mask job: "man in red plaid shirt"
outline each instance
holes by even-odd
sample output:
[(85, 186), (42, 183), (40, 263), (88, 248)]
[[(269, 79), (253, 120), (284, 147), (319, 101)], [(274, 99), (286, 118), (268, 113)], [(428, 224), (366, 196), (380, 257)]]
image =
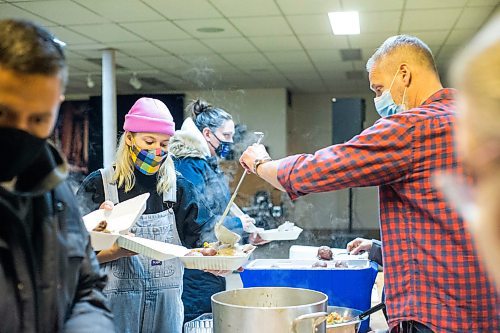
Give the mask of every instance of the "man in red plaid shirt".
[(478, 258), (463, 220), (447, 204), (442, 195), (433, 188), (431, 178), (435, 171), (442, 170), (463, 173), (462, 163), (455, 157), (452, 130), (455, 120), (454, 91), (442, 87), (431, 52), (427, 45), (415, 37), (401, 35), (388, 38), (369, 60), (367, 66), (371, 89), (376, 93), (375, 106), (382, 117), (372, 126), (346, 143), (331, 146), (310, 154), (297, 155), (272, 161), (262, 145), (252, 145), (243, 154), (239, 162), (249, 171), (255, 173), (277, 188), (287, 192), (292, 199), (309, 193), (333, 191), (351, 187), (379, 186), (381, 230), (383, 245), (386, 302), (391, 332), (499, 332), (500, 324), (497, 294)]

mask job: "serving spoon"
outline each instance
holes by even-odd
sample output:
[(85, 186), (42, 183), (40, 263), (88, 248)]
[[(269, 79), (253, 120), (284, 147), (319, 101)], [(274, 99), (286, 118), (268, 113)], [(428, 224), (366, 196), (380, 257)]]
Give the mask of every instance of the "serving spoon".
[[(223, 223), (237, 195), (239, 189), (247, 173), (245, 169), (225, 209), (223, 214), (219, 220), (215, 225), (214, 229), (215, 235), (218, 241), (222, 244), (226, 244), (230, 246), (234, 246), (241, 239), (240, 235), (233, 232), (223, 225)], [(260, 143), (264, 136), (264, 132), (253, 132), (257, 137), (257, 144)]]

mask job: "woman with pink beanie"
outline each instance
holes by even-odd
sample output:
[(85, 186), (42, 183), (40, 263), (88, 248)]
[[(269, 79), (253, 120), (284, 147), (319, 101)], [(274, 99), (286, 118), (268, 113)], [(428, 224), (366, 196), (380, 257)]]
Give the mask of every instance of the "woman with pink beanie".
[[(137, 236), (190, 247), (194, 246), (200, 235), (201, 228), (211, 217), (208, 209), (198, 209), (199, 201), (198, 193), (192, 184), (175, 171), (173, 162), (168, 153), (169, 138), (174, 134), (175, 125), (168, 109), (161, 101), (150, 98), (140, 98), (132, 107), (125, 118), (124, 129), (116, 154), (115, 164), (111, 167), (92, 172), (84, 181), (77, 194), (88, 211), (96, 210), (105, 201), (111, 205), (144, 193), (150, 193), (146, 210), (131, 231)], [(178, 333), (182, 331), (183, 315), (182, 292), (183, 268), (179, 260), (157, 261), (121, 248), (115, 244), (112, 248), (98, 252), (97, 257), (109, 279), (104, 291), (109, 298), (118, 332), (149, 332)]]

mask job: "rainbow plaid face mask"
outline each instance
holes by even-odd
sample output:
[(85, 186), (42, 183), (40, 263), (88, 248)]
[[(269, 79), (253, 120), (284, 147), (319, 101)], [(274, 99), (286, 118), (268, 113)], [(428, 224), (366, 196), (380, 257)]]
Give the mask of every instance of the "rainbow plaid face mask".
[(129, 148), (132, 160), (136, 168), (142, 173), (146, 175), (152, 175), (158, 172), (162, 162), (168, 157), (168, 153), (161, 149), (160, 148), (147, 150), (145, 149), (140, 149), (134, 144)]

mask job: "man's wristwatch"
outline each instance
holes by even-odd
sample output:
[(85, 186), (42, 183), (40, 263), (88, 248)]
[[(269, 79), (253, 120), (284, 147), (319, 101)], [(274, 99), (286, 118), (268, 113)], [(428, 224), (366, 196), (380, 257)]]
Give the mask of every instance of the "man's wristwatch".
[(268, 162), (272, 160), (269, 156), (266, 157), (261, 159), (257, 159), (254, 161), (253, 168), (253, 173), (257, 175), (258, 175), (257, 170), (258, 166), (266, 162)]

